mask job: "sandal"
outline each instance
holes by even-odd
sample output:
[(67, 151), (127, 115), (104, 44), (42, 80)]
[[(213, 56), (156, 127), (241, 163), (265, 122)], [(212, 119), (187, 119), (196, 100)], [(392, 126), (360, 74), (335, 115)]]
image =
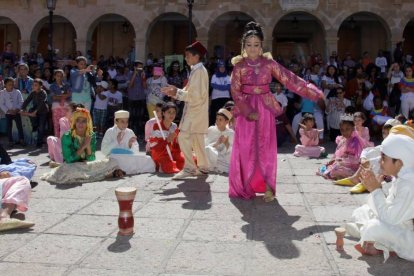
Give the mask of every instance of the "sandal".
[(264, 197), (263, 197), (265, 202), (267, 203), (272, 201), (275, 200), (275, 196), (272, 191), (269, 191), (269, 190), (265, 192)]
[(116, 169), (112, 174), (112, 177), (115, 178), (121, 178), (125, 176), (126, 174), (126, 172), (120, 169)]

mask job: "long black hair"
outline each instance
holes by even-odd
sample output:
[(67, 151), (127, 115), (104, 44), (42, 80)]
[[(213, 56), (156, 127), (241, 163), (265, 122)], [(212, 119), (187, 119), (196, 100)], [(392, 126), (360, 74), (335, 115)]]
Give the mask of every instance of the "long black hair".
[(242, 39), (242, 47), (244, 48), (246, 40), (248, 37), (255, 36), (259, 38), (262, 43), (264, 39), (264, 37), (263, 30), (260, 24), (256, 22), (252, 21), (248, 23), (247, 23), (244, 29), (244, 31)]

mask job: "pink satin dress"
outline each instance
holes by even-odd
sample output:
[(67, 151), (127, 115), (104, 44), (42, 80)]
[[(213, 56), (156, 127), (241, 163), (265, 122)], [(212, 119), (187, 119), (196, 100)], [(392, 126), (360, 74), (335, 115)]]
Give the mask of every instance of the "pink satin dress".
[(316, 158), (320, 157), (321, 153), (325, 152), (325, 148), (318, 145), (319, 143), (319, 131), (316, 129), (305, 130), (302, 128), (300, 129), (299, 129), (301, 145), (296, 145), (294, 155), (298, 157), (309, 157)]
[[(236, 119), (235, 136), (230, 164), (229, 179), (229, 196), (250, 199), (254, 198), (257, 193), (262, 193), (266, 191), (266, 186), (270, 187), (275, 194), (276, 186), (277, 160), (277, 146), (275, 117), (281, 113), (282, 109), (270, 91), (269, 85), (274, 77), (285, 86), (288, 90), (315, 101), (322, 97), (323, 93), (314, 85), (305, 81), (273, 60), (261, 57), (255, 60), (243, 59), (234, 66), (231, 81), (231, 93), (235, 102), (234, 115)], [(249, 120), (248, 115), (254, 112), (258, 114), (258, 120), (254, 121)]]

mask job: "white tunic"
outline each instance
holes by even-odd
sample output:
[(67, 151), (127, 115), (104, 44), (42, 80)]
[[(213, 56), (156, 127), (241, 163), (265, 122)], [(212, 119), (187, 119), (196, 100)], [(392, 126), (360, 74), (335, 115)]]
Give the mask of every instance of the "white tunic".
[[(124, 171), (129, 175), (133, 174), (146, 173), (150, 173), (155, 172), (155, 165), (151, 157), (139, 152), (139, 147), (138, 143), (133, 144), (131, 148), (129, 148), (129, 140), (133, 137), (137, 137), (132, 130), (128, 128), (124, 130), (124, 133), (121, 141), (118, 143), (117, 137), (121, 130), (116, 126), (113, 127), (108, 129), (105, 134), (101, 146), (101, 150), (105, 156), (108, 156), (112, 159), (116, 160), (120, 168)], [(131, 150), (134, 154), (111, 154), (112, 149), (127, 149)]]
[(389, 252), (394, 251), (400, 257), (414, 262), (414, 172), (408, 172), (400, 171), (398, 178), (394, 179), (389, 190), (389, 194), (387, 197), (381, 189), (377, 189), (368, 196), (368, 202), (364, 205), (354, 211), (352, 215), (354, 219), (361, 238), (360, 243), (366, 242), (374, 242), (375, 248), (384, 251), (385, 261), (389, 256)]
[[(209, 165), (209, 169), (216, 172), (223, 173), (228, 173), (232, 147), (233, 141), (234, 131), (227, 127), (224, 131), (220, 131), (216, 126), (212, 126), (208, 128), (208, 133), (205, 140), (206, 148), (206, 152), (208, 157)], [(217, 141), (221, 135), (229, 137), (229, 147), (227, 148), (223, 143), (218, 146), (214, 147), (214, 145)]]

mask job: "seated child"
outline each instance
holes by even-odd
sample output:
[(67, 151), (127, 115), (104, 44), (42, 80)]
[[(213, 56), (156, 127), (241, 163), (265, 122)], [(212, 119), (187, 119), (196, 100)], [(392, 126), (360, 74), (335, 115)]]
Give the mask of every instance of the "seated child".
[(11, 176), (11, 174), (5, 171), (0, 173), (0, 231), (4, 231), (13, 229), (26, 228), (34, 227), (34, 223), (28, 221), (24, 221), (16, 219), (10, 217), (12, 213), (15, 209), (22, 212), (26, 212), (28, 209), (28, 204), (31, 192), (30, 180), (23, 176)]
[(160, 169), (163, 173), (170, 174), (174, 174), (180, 172), (184, 166), (184, 157), (180, 149), (177, 139), (179, 132), (177, 125), (173, 122), (176, 116), (177, 108), (175, 104), (171, 102), (167, 102), (163, 107), (161, 112), (162, 116), (162, 120), (160, 122), (160, 126), (158, 123), (154, 125), (153, 130), (149, 138), (152, 158), (156, 164), (156, 167)]
[(327, 165), (321, 167), (317, 173), (327, 179), (331, 179), (335, 180), (351, 176), (357, 171), (359, 164), (360, 155), (363, 149), (365, 143), (354, 131), (354, 126), (353, 115), (347, 114), (341, 115), (340, 128), (341, 136), (337, 136), (336, 141), (337, 147), (333, 157), (328, 163)]
[[(372, 170), (378, 175), (380, 172), (380, 163), (379, 165), (381, 154), (381, 146), (374, 147), (370, 147), (364, 148), (361, 153), (360, 162), (360, 166), (358, 170), (350, 177), (349, 177), (335, 181), (334, 184), (344, 186), (354, 186), (349, 191), (354, 194), (358, 194), (366, 192), (366, 189), (362, 183), (360, 183), (361, 172), (363, 168), (367, 168), (371, 167)], [(395, 126), (401, 125), (400, 121), (393, 119), (389, 119), (384, 125), (382, 131), (383, 139), (385, 139), (389, 134), (390, 129)]]
[(352, 217), (356, 223), (347, 223), (345, 227), (349, 235), (360, 239), (359, 243), (354, 247), (361, 253), (365, 255), (378, 255), (383, 254), (386, 261), (391, 253), (395, 253), (399, 257), (410, 261), (414, 261), (414, 233), (413, 229), (414, 209), (414, 187), (413, 183), (414, 175), (414, 139), (405, 135), (399, 134), (391, 134), (382, 142), (381, 157), (381, 170), (387, 175), (393, 176), (388, 196), (383, 191), (381, 185), (381, 179), (377, 179), (374, 172), (369, 169), (364, 169), (361, 174), (361, 178), (364, 185), (370, 192), (367, 202), (368, 203), (354, 210)]
[(96, 135), (93, 131), (92, 119), (88, 110), (83, 108), (78, 108), (72, 115), (71, 129), (64, 134), (61, 139), (62, 147), (62, 151), (64, 163), (58, 167), (44, 174), (41, 179), (54, 184), (76, 184), (87, 183), (97, 181), (101, 181), (107, 178), (117, 178), (125, 176), (125, 172), (120, 169), (116, 161), (111, 159), (96, 160)]
[(59, 164), (63, 163), (63, 159), (61, 143), (61, 137), (70, 129), (71, 119), (73, 113), (77, 107), (83, 107), (83, 105), (78, 105), (72, 102), (65, 107), (66, 111), (66, 115), (59, 119), (59, 131), (60, 137), (51, 136), (47, 137), (47, 141), (48, 149), (49, 156), (52, 161), (49, 164), (50, 167), (54, 167), (59, 165)]
[(217, 112), (216, 119), (216, 124), (208, 128), (208, 133), (205, 140), (206, 147), (206, 151), (209, 163), (209, 170), (220, 173), (228, 173), (232, 147), (233, 141), (234, 131), (228, 127), (228, 123), (233, 118), (231, 112), (226, 109), (222, 108)]
[(324, 147), (318, 146), (319, 142), (319, 133), (324, 131), (314, 128), (315, 124), (315, 120), (313, 115), (308, 113), (303, 116), (299, 131), (300, 136), (300, 140), (302, 145), (296, 145), (295, 149), (294, 156), (301, 157), (301, 156), (306, 157), (314, 157), (312, 158), (326, 157), (327, 155)]
[(364, 113), (362, 112), (358, 112), (354, 113), (354, 118), (355, 130), (358, 135), (366, 142), (366, 147), (373, 147), (374, 145), (374, 143), (370, 142), (370, 137), (369, 128), (363, 125), (366, 120), (366, 117)]
[[(150, 154), (150, 144), (149, 139), (155, 124), (157, 123), (157, 121), (155, 117), (147, 121), (145, 125), (145, 133), (146, 149), (146, 153), (149, 154)], [(161, 112), (163, 105), (163, 103), (157, 103), (155, 107), (156, 115), (157, 113), (157, 117), (160, 121), (162, 119)]]
[(107, 130), (103, 138), (101, 148), (102, 153), (106, 156), (116, 160), (121, 170), (125, 171), (127, 175), (151, 172), (155, 172), (155, 167), (151, 157), (139, 153), (139, 146), (137, 140), (137, 138), (132, 130), (128, 128), (129, 111), (120, 110), (114, 113), (114, 123), (115, 125)]
[(373, 99), (374, 108), (370, 111), (369, 117), (371, 118), (372, 122), (370, 127), (374, 136), (375, 134), (376, 136), (380, 135), (381, 126), (380, 121), (382, 120), (377, 119), (377, 117), (381, 118), (389, 116), (388, 115), (388, 110), (387, 106), (384, 106), (383, 101), (380, 96), (375, 96)]

